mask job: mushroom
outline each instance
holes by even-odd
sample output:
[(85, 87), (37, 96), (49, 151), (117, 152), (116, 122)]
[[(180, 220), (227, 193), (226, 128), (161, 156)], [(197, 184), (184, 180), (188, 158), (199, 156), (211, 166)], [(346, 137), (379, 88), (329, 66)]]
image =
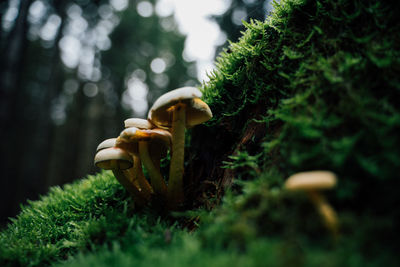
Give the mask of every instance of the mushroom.
[(338, 233), (338, 220), (336, 212), (319, 191), (332, 188), (336, 185), (337, 181), (336, 175), (334, 173), (327, 171), (311, 171), (309, 172), (301, 172), (293, 175), (288, 178), (285, 183), (285, 188), (290, 191), (305, 191), (311, 201), (315, 206), (321, 217), (327, 229), (336, 237)]
[(115, 145), (116, 139), (118, 138), (111, 138), (107, 139), (103, 141), (97, 146), (96, 153), (103, 149), (110, 148), (110, 147), (114, 147)]
[(143, 207), (146, 203), (139, 190), (131, 183), (126, 175), (125, 176), (124, 170), (131, 168), (133, 164), (131, 156), (127, 152), (120, 148), (114, 147), (107, 148), (101, 148), (96, 154), (94, 161), (94, 163), (97, 167), (108, 170), (112, 170), (115, 177), (130, 194), (133, 198), (136, 204)]
[(203, 123), (212, 117), (212, 113), (208, 105), (201, 100), (202, 93), (196, 87), (185, 87), (173, 90), (163, 95), (156, 100), (149, 113), (148, 118), (152, 123), (161, 128), (169, 128), (172, 134), (172, 153), (171, 157), (168, 187), (168, 206), (172, 209), (176, 209), (178, 205), (182, 203), (184, 198), (183, 187), (184, 156), (185, 134), (185, 128), (193, 126)]
[(139, 129), (135, 127), (130, 127), (121, 132), (121, 133), (117, 140), (117, 146), (126, 148), (131, 153), (135, 155), (139, 154), (144, 166), (148, 172), (150, 177), (151, 183), (155, 193), (164, 198), (166, 198), (167, 192), (167, 187), (160, 172), (159, 163), (154, 163), (164, 155), (171, 142), (171, 135), (168, 131), (161, 129)]
[[(133, 184), (140, 193), (141, 197), (145, 198), (146, 200), (150, 200), (152, 189), (151, 187), (145, 178), (143, 174), (141, 166), (140, 159), (135, 161), (135, 157), (133, 155), (133, 167), (125, 170), (123, 171), (124, 175), (128, 177), (129, 181)], [(100, 143), (97, 148), (97, 152), (103, 149), (114, 147), (116, 147), (116, 144), (117, 138), (109, 138)], [(125, 147), (119, 147), (126, 151), (128, 150), (123, 148)]]
[[(138, 181), (141, 188), (151, 194), (154, 192), (153, 189), (145, 177), (143, 173), (141, 160), (139, 156), (139, 153), (138, 148), (134, 147), (126, 150), (129, 152), (131, 151), (131, 154), (133, 158), (134, 164), (134, 168), (133, 166), (134, 171), (132, 174), (132, 179)], [(125, 128), (135, 127), (139, 129), (151, 129), (155, 127), (152, 123), (147, 120), (139, 118), (129, 118), (124, 121), (124, 124)], [(121, 146), (128, 145), (121, 142), (119, 142)]]

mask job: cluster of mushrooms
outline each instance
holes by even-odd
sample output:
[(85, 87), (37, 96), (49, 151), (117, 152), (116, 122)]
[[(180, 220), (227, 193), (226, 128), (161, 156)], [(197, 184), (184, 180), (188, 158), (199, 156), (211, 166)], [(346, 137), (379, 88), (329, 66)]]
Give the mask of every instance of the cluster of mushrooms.
[[(117, 138), (106, 139), (98, 145), (94, 161), (95, 165), (100, 168), (113, 171), (114, 176), (126, 189), (132, 197), (136, 205), (143, 206), (155, 199), (162, 202), (166, 201), (167, 207), (172, 210), (177, 209), (184, 200), (183, 180), (184, 164), (185, 129), (202, 123), (212, 118), (212, 113), (208, 105), (200, 99), (202, 95), (196, 87), (183, 87), (169, 92), (158, 98), (150, 110), (147, 119), (132, 118), (125, 120), (125, 128)], [(168, 186), (160, 170), (160, 160), (167, 155), (168, 149), (170, 153), (170, 164)], [(150, 183), (143, 173), (142, 163), (149, 177)]]
[[(159, 201), (166, 201), (167, 207), (171, 210), (177, 209), (184, 200), (183, 180), (184, 164), (185, 129), (205, 122), (212, 118), (212, 112), (206, 103), (201, 100), (201, 93), (196, 87), (183, 87), (169, 92), (158, 98), (150, 110), (147, 119), (132, 118), (125, 120), (125, 128), (117, 138), (106, 139), (98, 145), (94, 162), (97, 167), (108, 170), (112, 170), (115, 177), (131, 195), (136, 205), (143, 206), (155, 199)], [(335, 237), (338, 233), (338, 221), (336, 213), (319, 191), (332, 188), (337, 184), (336, 174), (328, 171), (312, 171), (294, 174), (287, 179), (284, 186), (287, 191), (304, 191), (315, 206), (323, 221), (325, 226)], [(170, 164), (168, 186), (160, 171), (160, 162), (167, 154), (170, 149)], [(142, 164), (146, 168), (150, 183), (143, 173)]]

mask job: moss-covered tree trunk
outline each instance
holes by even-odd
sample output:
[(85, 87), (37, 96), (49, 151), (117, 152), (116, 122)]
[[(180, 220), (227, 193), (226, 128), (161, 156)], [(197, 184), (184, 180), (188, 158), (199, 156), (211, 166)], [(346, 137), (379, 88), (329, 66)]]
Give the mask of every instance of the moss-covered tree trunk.
[[(183, 215), (174, 213), (166, 219), (156, 212), (132, 210), (125, 191), (109, 174), (103, 173), (62, 189), (54, 188), (48, 196), (26, 208), (0, 236), (0, 265), (41, 265), (65, 259), (81, 251), (88, 254), (70, 262), (70, 266), (92, 266), (107, 262), (123, 266), (139, 265), (204, 266), (398, 266), (400, 215), (399, 205), (400, 141), (400, 4), (381, 1), (311, 1), (282, 0), (267, 21), (250, 23), (239, 42), (233, 44), (217, 59), (217, 67), (203, 87), (203, 97), (214, 113), (213, 119), (188, 131), (186, 146), (184, 181), (186, 201), (184, 208), (193, 210), (183, 216), (190, 219), (201, 217), (201, 222), (193, 233), (188, 233), (181, 225), (173, 224)], [(337, 239), (332, 240), (306, 194), (288, 192), (284, 186), (285, 179), (293, 173), (311, 170), (330, 170), (338, 175), (338, 187), (324, 195), (338, 214), (340, 227)]]
[(266, 174), (270, 176), (270, 187), (281, 187), (284, 179), (295, 172), (321, 169), (335, 172), (339, 178), (338, 189), (329, 193), (329, 198), (342, 213), (350, 212), (370, 216), (383, 215), (374, 218), (380, 221), (386, 215), (393, 216), (392, 226), (384, 231), (400, 226), (400, 212), (391, 208), (397, 206), (400, 202), (396, 192), (399, 185), (400, 161), (399, 151), (400, 143), (400, 89), (400, 59), (400, 23), (397, 17), (400, 13), (399, 3), (369, 1), (283, 1), (266, 22), (251, 22), (239, 42), (231, 44), (217, 60), (217, 68), (211, 75), (211, 80), (203, 86), (205, 101), (209, 103), (214, 115), (213, 121), (193, 129), (186, 159), (185, 182), (189, 206), (207, 203), (211, 197), (220, 197), (226, 186), (230, 186), (235, 179), (252, 180)]

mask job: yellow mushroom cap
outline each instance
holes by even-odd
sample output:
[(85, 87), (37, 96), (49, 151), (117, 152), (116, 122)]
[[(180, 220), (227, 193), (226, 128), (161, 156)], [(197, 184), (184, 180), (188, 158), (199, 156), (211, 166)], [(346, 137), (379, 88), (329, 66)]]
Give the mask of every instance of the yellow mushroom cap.
[(150, 154), (154, 150), (159, 150), (164, 151), (170, 146), (172, 138), (171, 133), (165, 130), (157, 128), (151, 129), (139, 129), (135, 127), (131, 127), (122, 131), (116, 142), (116, 146), (126, 150), (133, 154), (138, 154), (138, 141), (148, 141), (157, 145), (150, 145)]
[(108, 139), (107, 139), (101, 142), (97, 147), (96, 152), (100, 151), (100, 150), (112, 147), (114, 147), (116, 142), (117, 138), (110, 138)]
[(285, 184), (285, 188), (292, 191), (299, 190), (305, 190), (303, 191), (312, 190), (320, 190), (333, 188), (337, 184), (337, 179), (335, 174), (329, 171), (312, 171), (308, 172), (303, 172), (297, 173), (291, 176), (286, 180)]
[(144, 119), (136, 118), (129, 118), (124, 121), (125, 128), (134, 127), (141, 129), (151, 129), (155, 127), (150, 121)]
[(169, 128), (172, 124), (172, 115), (171, 108), (178, 104), (184, 104), (186, 107), (186, 125), (190, 127), (195, 125), (200, 124), (212, 118), (212, 113), (210, 109), (207, 104), (199, 98), (203, 95), (197, 88), (193, 87), (183, 87), (170, 91), (158, 98), (151, 108), (149, 112), (148, 119), (153, 123), (159, 127)]
[(117, 140), (117, 145), (120, 141), (129, 142), (137, 142), (144, 139), (148, 138), (148, 135), (143, 131), (136, 127), (130, 127), (128, 128), (127, 128), (121, 132)]
[(108, 170), (116, 169), (123, 170), (131, 168), (133, 165), (132, 158), (127, 152), (120, 148), (114, 147), (109, 147), (111, 148), (106, 148), (99, 151), (96, 155), (94, 161), (95, 165), (100, 168)]

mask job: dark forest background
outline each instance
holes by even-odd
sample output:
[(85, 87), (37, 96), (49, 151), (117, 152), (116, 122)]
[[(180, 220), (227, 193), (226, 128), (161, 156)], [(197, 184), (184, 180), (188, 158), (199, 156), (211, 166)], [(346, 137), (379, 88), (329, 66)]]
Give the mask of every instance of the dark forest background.
[[(187, 62), (182, 55), (186, 37), (180, 33), (173, 15), (160, 16), (155, 12), (140, 15), (139, 4), (152, 8), (157, 4), (156, 0), (139, 1), (135, 0), (71, 0), (60, 1), (44, 0), (9, 0), (0, 2), (0, 167), (1, 171), (0, 188), (0, 224), (4, 224), (8, 217), (16, 215), (20, 206), (28, 199), (35, 200), (51, 186), (64, 184), (97, 171), (92, 163), (95, 149), (98, 143), (104, 139), (117, 136), (123, 127), (123, 121), (130, 117), (146, 118), (147, 110), (156, 98), (167, 91), (186, 85), (196, 86), (202, 82), (197, 79), (196, 62)], [(228, 40), (236, 41), (243, 29), (242, 20), (264, 19), (270, 7), (269, 1), (243, 0), (231, 0), (225, 13), (210, 18), (218, 23)], [(216, 48), (216, 55), (225, 47), (226, 43)]]

